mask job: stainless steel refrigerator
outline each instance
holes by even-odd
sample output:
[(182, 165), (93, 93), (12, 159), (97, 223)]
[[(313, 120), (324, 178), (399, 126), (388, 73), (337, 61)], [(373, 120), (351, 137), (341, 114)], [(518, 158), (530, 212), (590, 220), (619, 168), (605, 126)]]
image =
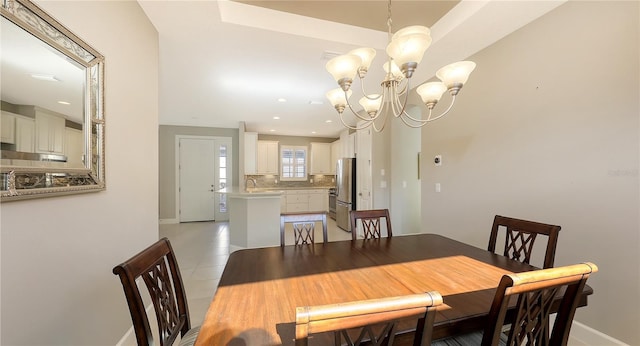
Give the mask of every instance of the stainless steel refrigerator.
[(337, 226), (346, 231), (350, 232), (350, 210), (356, 210), (356, 158), (343, 158), (338, 160), (336, 170), (336, 222)]

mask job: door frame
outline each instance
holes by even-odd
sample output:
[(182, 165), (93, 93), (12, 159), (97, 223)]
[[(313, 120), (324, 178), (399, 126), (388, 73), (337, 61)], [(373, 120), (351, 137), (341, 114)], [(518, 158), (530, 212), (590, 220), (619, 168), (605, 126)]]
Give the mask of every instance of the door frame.
[[(221, 139), (230, 140), (233, 144), (233, 138), (224, 136), (212, 136), (190, 135), (175, 135), (174, 142), (174, 178), (175, 210), (175, 218), (178, 224), (180, 221), (180, 172), (179, 168), (180, 162), (180, 149), (179, 147), (181, 139), (194, 139), (217, 140)], [(231, 180), (233, 177), (230, 177)]]

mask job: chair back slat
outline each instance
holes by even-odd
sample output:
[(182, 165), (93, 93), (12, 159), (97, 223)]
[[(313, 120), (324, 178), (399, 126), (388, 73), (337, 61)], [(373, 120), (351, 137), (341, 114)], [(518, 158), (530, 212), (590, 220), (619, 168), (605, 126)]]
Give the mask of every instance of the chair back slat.
[(502, 216), (496, 215), (494, 219), (489, 242), (488, 250), (492, 252), (496, 252), (496, 245), (499, 233), (501, 235), (504, 228), (504, 248), (503, 255), (520, 262), (530, 264), (534, 245), (538, 235), (542, 235), (547, 237), (547, 243), (543, 265), (543, 268), (552, 268), (554, 264), (555, 254), (560, 226), (547, 224)]
[[(507, 341), (507, 345), (520, 345), (526, 342), (529, 345), (566, 345), (567, 343), (572, 321), (583, 289), (590, 274), (597, 272), (597, 266), (592, 263), (584, 263), (575, 265), (511, 274), (503, 276), (497, 289), (484, 332), (482, 342), (482, 346), (491, 346), (498, 345), (502, 333), (511, 297), (517, 297), (515, 318), (511, 322)], [(549, 334), (550, 316), (554, 301), (558, 295), (562, 295), (560, 305), (553, 326), (553, 330)]]
[[(307, 345), (309, 335), (327, 332), (334, 332), (334, 338), (336, 345), (341, 345), (343, 337), (349, 346), (359, 345), (363, 342), (372, 345), (393, 344), (396, 329), (397, 321), (405, 318), (416, 317), (417, 323), (414, 345), (431, 345), (431, 333), (435, 317), (436, 308), (443, 303), (441, 295), (437, 291), (427, 293), (342, 303), (318, 306), (308, 306), (296, 308), (296, 345)], [(349, 333), (354, 329), (358, 329), (355, 334)], [(382, 322), (383, 326), (376, 326)], [(352, 335), (358, 335), (353, 339)]]
[(179, 335), (184, 336), (191, 328), (185, 291), (176, 259), (168, 238), (163, 238), (152, 245), (121, 264), (113, 268), (113, 273), (119, 276), (123, 287), (129, 308), (138, 345), (154, 345), (153, 336), (139, 287), (135, 280), (142, 278), (153, 304), (158, 325), (160, 346), (172, 345)]
[(357, 230), (358, 220), (360, 220), (364, 237), (364, 239), (376, 239), (382, 237), (382, 223), (381, 219), (384, 219), (387, 233), (387, 237), (392, 237), (392, 231), (390, 218), (388, 209), (378, 209), (376, 210), (354, 210), (350, 212), (350, 216), (352, 237), (353, 241), (357, 239)]

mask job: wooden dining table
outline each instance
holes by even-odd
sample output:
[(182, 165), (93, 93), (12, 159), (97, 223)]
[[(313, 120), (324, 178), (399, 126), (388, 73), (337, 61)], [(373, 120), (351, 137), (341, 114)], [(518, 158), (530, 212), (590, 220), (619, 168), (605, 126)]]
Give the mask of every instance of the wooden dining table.
[[(437, 234), (415, 234), (388, 238), (320, 243), (313, 245), (274, 247), (239, 250), (230, 255), (217, 289), (201, 327), (196, 345), (293, 345), (295, 336), (295, 311), (297, 306), (310, 306), (404, 295), (438, 290), (445, 302), (438, 310), (433, 332), (434, 339), (481, 329), (490, 308), (498, 283), (504, 274), (534, 270), (537, 268)], [(587, 285), (582, 294), (580, 305), (585, 306), (592, 289)]]

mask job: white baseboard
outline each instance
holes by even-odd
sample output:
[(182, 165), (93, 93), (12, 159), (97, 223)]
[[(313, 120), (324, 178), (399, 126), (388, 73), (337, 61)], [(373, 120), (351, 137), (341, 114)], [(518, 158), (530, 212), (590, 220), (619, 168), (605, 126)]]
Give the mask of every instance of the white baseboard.
[(175, 218), (171, 219), (159, 219), (159, 224), (175, 224), (179, 223), (179, 220)]
[(572, 340), (577, 344), (582, 345), (599, 346), (608, 345), (606, 346), (620, 345), (629, 346), (629, 345), (612, 337), (592, 328), (574, 320), (571, 328), (570, 335), (570, 345)]
[[(137, 345), (137, 342), (133, 327), (132, 325), (118, 342), (115, 346), (133, 346)], [(155, 313), (153, 308), (153, 304), (149, 304), (145, 309), (149, 320), (151, 329), (155, 339), (158, 334), (158, 330), (157, 323), (153, 323), (155, 318)]]
[(130, 327), (124, 335), (118, 342), (116, 345), (117, 346), (135, 345), (136, 343), (135, 337), (133, 331), (133, 327)]

